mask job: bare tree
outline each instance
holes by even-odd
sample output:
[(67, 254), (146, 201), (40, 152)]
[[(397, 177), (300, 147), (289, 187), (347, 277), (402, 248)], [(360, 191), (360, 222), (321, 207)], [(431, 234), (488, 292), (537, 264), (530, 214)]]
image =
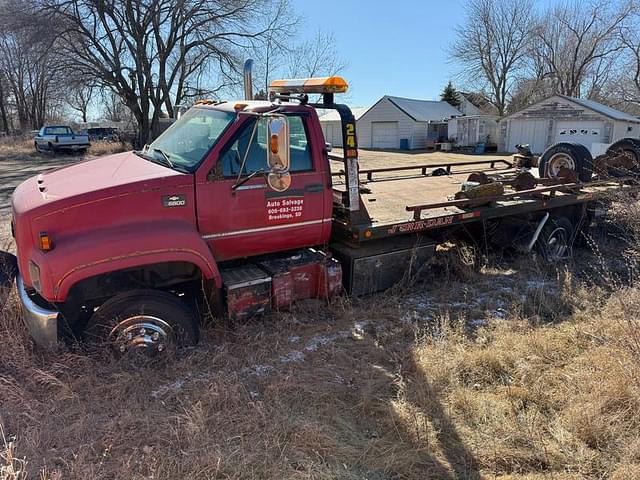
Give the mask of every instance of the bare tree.
[[(288, 25), (276, 14), (289, 6), (287, 0), (41, 0), (43, 14), (64, 24), (61, 40), (64, 49), (77, 72), (99, 81), (101, 85), (117, 93), (134, 115), (138, 124), (140, 143), (146, 143), (157, 127), (163, 111), (173, 117), (173, 107), (195, 92), (202, 94), (207, 80), (213, 78), (212, 69), (222, 78), (232, 81), (241, 63), (241, 54), (268, 32), (287, 31)], [(220, 84), (211, 86), (210, 91), (214, 92)]]
[(80, 80), (70, 82), (67, 92), (65, 102), (69, 107), (72, 110), (80, 114), (83, 123), (87, 123), (88, 119), (88, 112), (95, 96), (96, 87), (92, 83)]
[(554, 93), (577, 97), (583, 96), (598, 97), (610, 79), (623, 45), (620, 39), (621, 32), (626, 22), (635, 8), (634, 1), (614, 2), (607, 0), (598, 0), (592, 3), (576, 0), (551, 8), (541, 19), (535, 30), (535, 48), (544, 61), (544, 76), (552, 82)]
[(617, 100), (623, 108), (632, 111), (638, 115), (640, 111), (640, 13), (632, 16), (623, 28), (621, 32), (620, 39), (624, 48), (623, 55), (623, 63), (619, 73), (611, 83), (610, 88), (612, 92), (610, 96)]
[(318, 30), (314, 37), (293, 48), (287, 53), (285, 74), (288, 78), (308, 78), (318, 76), (330, 76), (335, 75), (343, 71), (347, 68), (347, 62), (340, 55), (336, 47), (336, 42), (334, 33), (330, 31)]
[(21, 129), (39, 128), (53, 110), (58, 110), (60, 105), (57, 87), (62, 80), (60, 58), (57, 50), (54, 46), (56, 41), (56, 26), (46, 22), (34, 15), (33, 6), (28, 2), (14, 1), (3, 2), (0, 15), (0, 75), (4, 80), (3, 91), (8, 98), (7, 103), (12, 102)]
[(461, 67), (461, 78), (474, 88), (488, 90), (490, 99), (500, 115), (504, 114), (514, 82), (525, 66), (532, 24), (531, 14), (533, 7), (531, 0), (471, 0), (467, 3), (465, 22), (456, 29), (457, 38), (450, 50), (450, 59)]

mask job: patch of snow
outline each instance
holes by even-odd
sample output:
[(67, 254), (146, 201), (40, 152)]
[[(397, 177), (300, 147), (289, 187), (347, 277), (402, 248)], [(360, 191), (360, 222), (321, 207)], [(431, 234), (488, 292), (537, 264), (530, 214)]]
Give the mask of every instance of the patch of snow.
[(180, 379), (173, 382), (166, 384), (162, 385), (151, 393), (151, 396), (156, 399), (165, 395), (171, 392), (176, 393), (180, 392), (184, 384), (184, 380)]
[(274, 366), (261, 364), (259, 365), (255, 365), (251, 367), (247, 367), (242, 370), (243, 372), (253, 374), (260, 377), (268, 374), (274, 370)]
[(293, 350), (279, 358), (280, 363), (302, 362), (305, 358), (305, 355), (301, 352), (297, 350)]
[(530, 280), (526, 282), (526, 287), (528, 290), (539, 289), (543, 289), (549, 287), (553, 285), (553, 282), (551, 282), (543, 280)]
[(484, 319), (474, 319), (467, 322), (470, 327), (474, 327), (475, 328), (486, 325), (487, 323), (488, 322)]
[(304, 349), (304, 350), (309, 352), (313, 352), (317, 351), (319, 347), (327, 345), (334, 342), (339, 339), (343, 338), (347, 338), (351, 335), (350, 332), (344, 331), (339, 331), (336, 333), (331, 335), (325, 336), (317, 335), (313, 337), (307, 344)]

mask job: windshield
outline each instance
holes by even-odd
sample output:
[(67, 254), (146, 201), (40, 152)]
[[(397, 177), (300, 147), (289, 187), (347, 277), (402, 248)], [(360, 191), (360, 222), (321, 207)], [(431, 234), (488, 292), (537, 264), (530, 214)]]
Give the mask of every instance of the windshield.
[(204, 108), (193, 107), (184, 114), (170, 127), (145, 149), (145, 153), (166, 156), (175, 168), (181, 170), (194, 171), (210, 150), (224, 131), (235, 119), (234, 113)]

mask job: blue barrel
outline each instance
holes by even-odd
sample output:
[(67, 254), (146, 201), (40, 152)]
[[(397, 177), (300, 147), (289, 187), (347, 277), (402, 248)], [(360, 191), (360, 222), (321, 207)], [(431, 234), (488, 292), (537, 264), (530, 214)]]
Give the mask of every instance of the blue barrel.
[(403, 150), (409, 150), (409, 139), (403, 138), (404, 139), (400, 139), (400, 149)]
[(483, 143), (477, 143), (475, 147), (474, 153), (477, 154), (481, 154), (485, 153), (485, 144)]

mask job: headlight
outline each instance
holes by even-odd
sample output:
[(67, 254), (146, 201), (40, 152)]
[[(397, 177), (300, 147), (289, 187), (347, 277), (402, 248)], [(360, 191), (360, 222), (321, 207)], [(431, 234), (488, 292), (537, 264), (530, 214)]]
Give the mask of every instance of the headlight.
[(28, 266), (29, 274), (32, 284), (36, 291), (40, 292), (41, 288), (40, 277), (40, 270), (37, 264), (30, 260)]

